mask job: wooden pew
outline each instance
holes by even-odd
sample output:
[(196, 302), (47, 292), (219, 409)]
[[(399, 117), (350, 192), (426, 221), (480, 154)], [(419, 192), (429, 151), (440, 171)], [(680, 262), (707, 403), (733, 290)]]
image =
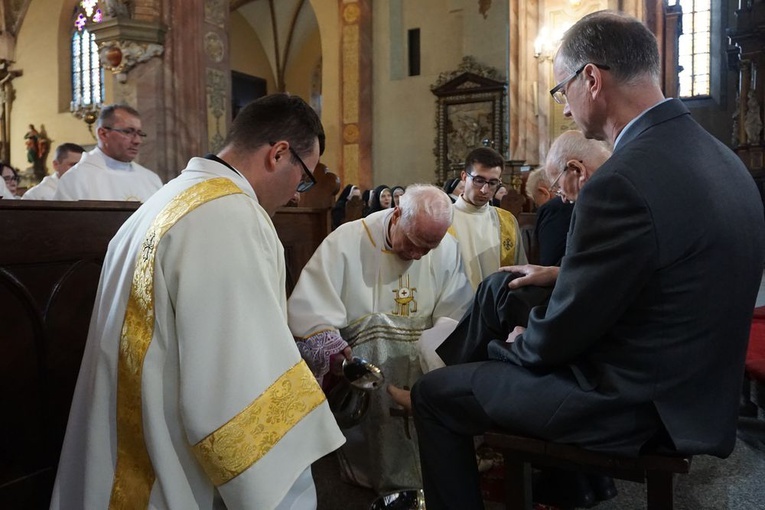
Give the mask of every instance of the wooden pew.
[(46, 508), (51, 489), (88, 328), (101, 267), (108, 243), (116, 231), (137, 207), (136, 203), (114, 202), (51, 202), (0, 200), (0, 311), (0, 408), (4, 411), (0, 424), (0, 508)]
[[(0, 407), (3, 417), (0, 421), (0, 509), (47, 509), (94, 302), (103, 259), (109, 242), (121, 225), (139, 207), (138, 203), (93, 201), (67, 202), (0, 200), (0, 385)], [(305, 195), (304, 207), (280, 208), (272, 220), (284, 246), (288, 273), (287, 290), (292, 290), (302, 268), (319, 244), (330, 231), (329, 210), (340, 183), (334, 175), (328, 172), (317, 176), (319, 183)]]

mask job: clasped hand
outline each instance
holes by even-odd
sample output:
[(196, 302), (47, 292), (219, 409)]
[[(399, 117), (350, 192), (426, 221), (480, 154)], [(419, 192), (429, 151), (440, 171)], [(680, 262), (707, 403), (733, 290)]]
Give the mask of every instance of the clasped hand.
[(508, 284), (508, 288), (515, 289), (525, 286), (530, 286), (549, 287), (554, 286), (558, 276), (559, 271), (559, 267), (555, 266), (543, 266), (528, 264), (524, 265), (501, 266), (497, 271), (508, 272), (518, 276)]

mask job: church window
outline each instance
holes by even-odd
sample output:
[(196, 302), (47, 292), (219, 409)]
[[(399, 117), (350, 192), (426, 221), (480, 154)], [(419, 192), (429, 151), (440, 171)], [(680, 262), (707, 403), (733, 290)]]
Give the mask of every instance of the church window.
[(75, 10), (74, 29), (71, 37), (72, 91), (72, 108), (86, 105), (103, 103), (103, 86), (104, 78), (95, 37), (86, 27), (89, 22), (100, 22), (102, 18), (102, 12), (97, 7), (97, 2), (93, 0), (82, 0)]
[(679, 97), (684, 98), (693, 98), (711, 96), (711, 85), (710, 78), (712, 65), (711, 52), (712, 15), (711, 0), (669, 0), (669, 5), (680, 5), (682, 9), (682, 34), (679, 38), (679, 64), (681, 69), (678, 75), (679, 83)]

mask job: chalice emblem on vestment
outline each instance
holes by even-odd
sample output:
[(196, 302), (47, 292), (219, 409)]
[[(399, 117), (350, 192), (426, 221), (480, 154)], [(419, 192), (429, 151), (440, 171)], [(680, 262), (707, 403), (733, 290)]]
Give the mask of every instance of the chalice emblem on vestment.
[(394, 300), (396, 304), (393, 314), (394, 315), (406, 317), (413, 313), (417, 312), (417, 303), (414, 298), (414, 294), (417, 289), (409, 286), (409, 275), (405, 276), (399, 276), (398, 288), (393, 290), (394, 296)]

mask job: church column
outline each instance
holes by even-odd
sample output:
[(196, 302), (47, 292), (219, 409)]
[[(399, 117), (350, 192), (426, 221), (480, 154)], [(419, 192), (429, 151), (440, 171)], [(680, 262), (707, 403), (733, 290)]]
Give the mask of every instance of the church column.
[(338, 0), (341, 19), (342, 34), (341, 41), (341, 84), (342, 150), (340, 176), (343, 183), (355, 183), (362, 188), (371, 188), (374, 181), (371, 165), (372, 135), (372, 23), (371, 0)]

